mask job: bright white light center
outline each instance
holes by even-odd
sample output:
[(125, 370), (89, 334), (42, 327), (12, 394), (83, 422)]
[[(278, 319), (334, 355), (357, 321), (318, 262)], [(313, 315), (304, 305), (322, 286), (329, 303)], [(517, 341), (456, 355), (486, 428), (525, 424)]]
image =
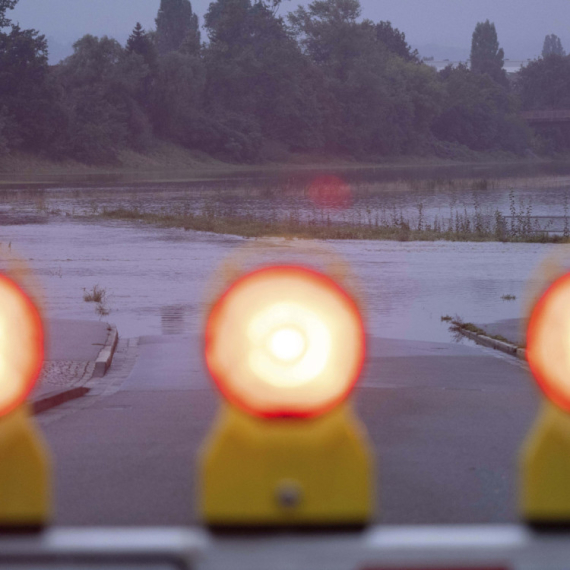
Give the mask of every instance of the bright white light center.
[(270, 336), (269, 347), (273, 355), (280, 360), (286, 362), (291, 362), (300, 358), (306, 350), (306, 342), (304, 337), (299, 331), (289, 327), (285, 327), (276, 331)]

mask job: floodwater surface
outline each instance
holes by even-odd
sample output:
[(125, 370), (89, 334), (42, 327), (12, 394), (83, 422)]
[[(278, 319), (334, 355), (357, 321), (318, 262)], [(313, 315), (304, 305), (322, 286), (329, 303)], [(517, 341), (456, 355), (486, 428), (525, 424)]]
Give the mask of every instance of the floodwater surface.
[(438, 227), (450, 228), (460, 216), (476, 216), (481, 220), (493, 220), (498, 213), (511, 219), (532, 218), (533, 231), (570, 232), (570, 166), (553, 164), (535, 165), (514, 164), (501, 167), (472, 166), (439, 168), (367, 169), (339, 172), (333, 175), (316, 172), (182, 181), (140, 183), (116, 180), (90, 187), (61, 185), (56, 182), (41, 188), (26, 188), (5, 183), (0, 192), (0, 223), (21, 223), (23, 218), (32, 216), (41, 222), (48, 214), (65, 217), (93, 216), (106, 211), (121, 209), (137, 213), (247, 217), (275, 221), (292, 219), (318, 224), (327, 223), (362, 225), (397, 225), (404, 221), (414, 229), (436, 223)]
[[(369, 241), (312, 241), (277, 239), (252, 240), (177, 229), (163, 229), (141, 224), (112, 222), (82, 223), (57, 219), (49, 223), (3, 226), (0, 231), (0, 251), (23, 259), (32, 270), (43, 294), (47, 318), (102, 319), (116, 324), (123, 338), (146, 335), (193, 333), (202, 331), (205, 314), (215, 292), (227, 285), (227, 271), (221, 271), (221, 263), (232, 260), (237, 270), (269, 263), (297, 262), (325, 269), (332, 264), (344, 266), (354, 275), (348, 282), (361, 302), (370, 334), (383, 337), (431, 341), (449, 341), (451, 337), (442, 315), (458, 316), (470, 322), (488, 322), (521, 316), (528, 301), (530, 280), (536, 276), (535, 270), (549, 256), (566, 250), (567, 246), (509, 243), (393, 242)], [(104, 315), (99, 314), (96, 303), (84, 301), (84, 294), (97, 286), (105, 291)], [(503, 301), (503, 295), (515, 295), (515, 301)]]

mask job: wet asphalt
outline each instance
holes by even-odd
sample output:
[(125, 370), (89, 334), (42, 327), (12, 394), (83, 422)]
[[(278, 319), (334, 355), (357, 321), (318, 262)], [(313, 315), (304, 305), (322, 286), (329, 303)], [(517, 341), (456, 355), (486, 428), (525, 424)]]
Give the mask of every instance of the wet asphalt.
[[(468, 345), (371, 338), (367, 365), (354, 397), (360, 417), (364, 421), (376, 454), (377, 522), (389, 524), (498, 523), (517, 521), (517, 453), (532, 423), (540, 401), (524, 363), (490, 349)], [(197, 453), (218, 408), (218, 398), (203, 368), (200, 341), (195, 335), (145, 336), (139, 340), (137, 359), (116, 393), (96, 398), (88, 408), (71, 402), (62, 417), (43, 427), (54, 457), (56, 482), (56, 523), (63, 525), (185, 525), (199, 522), (195, 507)]]

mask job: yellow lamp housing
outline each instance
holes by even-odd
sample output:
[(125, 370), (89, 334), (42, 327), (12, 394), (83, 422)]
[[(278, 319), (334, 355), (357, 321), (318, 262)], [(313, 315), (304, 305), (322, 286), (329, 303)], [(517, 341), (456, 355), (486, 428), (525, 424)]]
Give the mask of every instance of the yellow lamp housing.
[(50, 464), (46, 447), (31, 418), (29, 408), (25, 401), (37, 381), (43, 361), (43, 329), (38, 311), (22, 290), (8, 278), (0, 275), (0, 532), (7, 532), (39, 529), (47, 523), (51, 508)]
[(553, 283), (537, 303), (531, 315), (527, 335), (527, 357), (532, 373), (546, 397), (535, 425), (524, 444), (521, 455), (521, 489), (519, 501), (522, 515), (527, 522), (535, 526), (570, 526), (570, 273)]
[(43, 439), (34, 425), (27, 405), (23, 404), (0, 420), (0, 532), (8, 532), (26, 530), (37, 530), (43, 528), (49, 520), (51, 511), (51, 473), (49, 457)]
[(215, 381), (228, 402), (221, 407), (217, 421), (201, 451), (199, 504), (203, 521), (211, 527), (329, 527), (362, 526), (371, 520), (373, 505), (373, 457), (364, 428), (356, 418), (347, 399), (360, 373), (364, 358), (365, 336), (360, 314), (354, 302), (335, 282), (322, 274), (302, 267), (282, 266), (265, 268), (242, 277), (224, 294), (211, 312), (206, 331), (206, 363)]
[(521, 457), (522, 471), (520, 506), (525, 520), (535, 526), (566, 526), (570, 524), (570, 415), (546, 400), (533, 430), (525, 443)]

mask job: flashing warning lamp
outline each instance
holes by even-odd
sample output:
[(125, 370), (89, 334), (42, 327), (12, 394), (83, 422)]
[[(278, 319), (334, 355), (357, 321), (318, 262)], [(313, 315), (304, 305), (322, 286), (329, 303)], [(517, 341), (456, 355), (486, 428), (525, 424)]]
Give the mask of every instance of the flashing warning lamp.
[(341, 287), (326, 275), (303, 267), (278, 266), (263, 268), (238, 279), (216, 303), (208, 319), (205, 336), (206, 365), (225, 400), (216, 424), (202, 451), (200, 502), (203, 519), (211, 526), (250, 526), (362, 525), (370, 519), (372, 504), (371, 452), (364, 433), (347, 400), (361, 372), (365, 354), (365, 334), (361, 316), (356, 304)]
[(6, 530), (42, 527), (47, 521), (50, 505), (49, 462), (45, 446), (31, 419), (29, 409), (25, 401), (35, 384), (43, 364), (44, 350), (43, 326), (38, 311), (32, 302), (16, 283), (0, 274), (0, 531)]
[(539, 300), (531, 314), (527, 334), (527, 359), (531, 370), (545, 397), (539, 417), (531, 433), (526, 440), (521, 457), (521, 495), (520, 499), (522, 514), (529, 523), (536, 525), (570, 525), (570, 274), (566, 274), (554, 282)]

